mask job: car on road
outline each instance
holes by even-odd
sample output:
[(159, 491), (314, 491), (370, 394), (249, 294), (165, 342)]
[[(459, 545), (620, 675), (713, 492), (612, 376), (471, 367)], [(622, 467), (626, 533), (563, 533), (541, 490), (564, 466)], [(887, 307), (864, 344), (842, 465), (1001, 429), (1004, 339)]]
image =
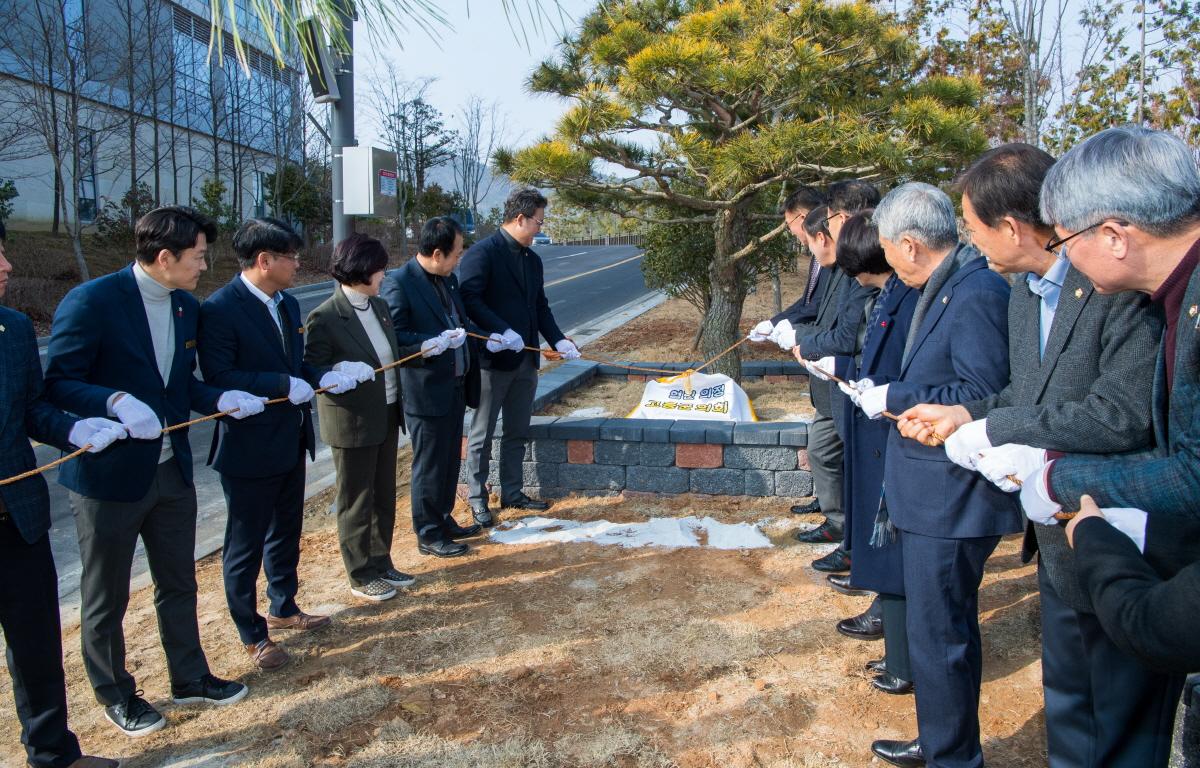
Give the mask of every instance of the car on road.
[(532, 244), (536, 246), (541, 245), (551, 245), (553, 241), (549, 235), (543, 232), (540, 232), (533, 237)]

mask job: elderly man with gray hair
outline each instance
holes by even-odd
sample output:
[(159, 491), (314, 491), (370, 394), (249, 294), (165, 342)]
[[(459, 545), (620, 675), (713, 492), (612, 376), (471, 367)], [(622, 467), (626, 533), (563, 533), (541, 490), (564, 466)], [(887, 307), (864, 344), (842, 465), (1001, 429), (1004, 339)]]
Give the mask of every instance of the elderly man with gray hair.
[[(943, 450), (907, 440), (893, 430), (887, 450), (879, 526), (885, 537), (898, 536), (902, 553), (908, 636), (916, 700), (919, 737), (911, 741), (881, 740), (872, 744), (873, 753), (894, 765), (948, 768), (980, 768), (983, 764), (977, 713), (983, 663), (978, 622), (978, 591), (986, 561), (1003, 535), (1023, 529), (1018, 504), (981, 475), (950, 462)], [(873, 216), (887, 260), (903, 283), (921, 292), (906, 341), (899, 377), (892, 381), (860, 381), (848, 393), (871, 419), (885, 412), (900, 413), (919, 403), (955, 404), (975, 401), (1001, 391), (1009, 381), (1007, 322), (1009, 286), (974, 248), (959, 242), (955, 208), (945, 193), (927, 184), (908, 182), (884, 197)]]

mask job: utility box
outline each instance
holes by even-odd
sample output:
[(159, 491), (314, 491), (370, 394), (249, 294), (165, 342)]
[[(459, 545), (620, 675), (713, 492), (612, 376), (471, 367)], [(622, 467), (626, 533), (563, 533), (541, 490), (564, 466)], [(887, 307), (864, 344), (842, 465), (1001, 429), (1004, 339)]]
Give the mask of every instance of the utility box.
[(398, 178), (395, 154), (388, 150), (367, 146), (343, 147), (343, 212), (348, 215), (394, 218), (398, 215)]

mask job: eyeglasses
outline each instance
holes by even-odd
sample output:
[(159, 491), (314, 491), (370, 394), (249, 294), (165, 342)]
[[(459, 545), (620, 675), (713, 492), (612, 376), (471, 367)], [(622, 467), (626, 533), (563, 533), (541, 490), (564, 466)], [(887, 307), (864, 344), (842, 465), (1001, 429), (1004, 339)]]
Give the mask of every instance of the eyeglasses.
[(849, 215), (844, 211), (837, 211), (832, 213), (831, 213), (821, 221), (821, 224), (825, 225), (833, 218), (840, 216)]
[(544, 224), (545, 219), (538, 219), (531, 217), (527, 217), (528, 220), (536, 223), (540, 229)]
[(298, 264), (300, 257), (300, 253), (285, 253), (270, 251), (263, 251), (266, 253), (277, 258), (286, 259)]
[(789, 228), (791, 224), (797, 220), (801, 220), (805, 218), (809, 212), (807, 211), (801, 210), (794, 216), (787, 216), (785, 211), (785, 226)]
[(1110, 221), (1121, 226), (1129, 226), (1129, 221), (1110, 219), (1104, 219), (1096, 223), (1062, 238), (1053, 238), (1045, 244), (1044, 249), (1051, 254), (1057, 255), (1061, 247), (1067, 242), (1079, 236), (1097, 228)]

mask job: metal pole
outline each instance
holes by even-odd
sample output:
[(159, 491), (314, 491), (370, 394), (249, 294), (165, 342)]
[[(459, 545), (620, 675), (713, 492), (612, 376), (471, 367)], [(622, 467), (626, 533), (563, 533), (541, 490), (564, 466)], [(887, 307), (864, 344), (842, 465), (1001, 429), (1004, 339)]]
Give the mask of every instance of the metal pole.
[(344, 214), (343, 154), (342, 149), (348, 146), (357, 146), (355, 134), (353, 75), (353, 24), (356, 14), (352, 0), (338, 0), (338, 20), (346, 45), (345, 52), (332, 50), (340, 99), (331, 105), (332, 193), (332, 228), (333, 244), (338, 243), (353, 232), (353, 217)]

